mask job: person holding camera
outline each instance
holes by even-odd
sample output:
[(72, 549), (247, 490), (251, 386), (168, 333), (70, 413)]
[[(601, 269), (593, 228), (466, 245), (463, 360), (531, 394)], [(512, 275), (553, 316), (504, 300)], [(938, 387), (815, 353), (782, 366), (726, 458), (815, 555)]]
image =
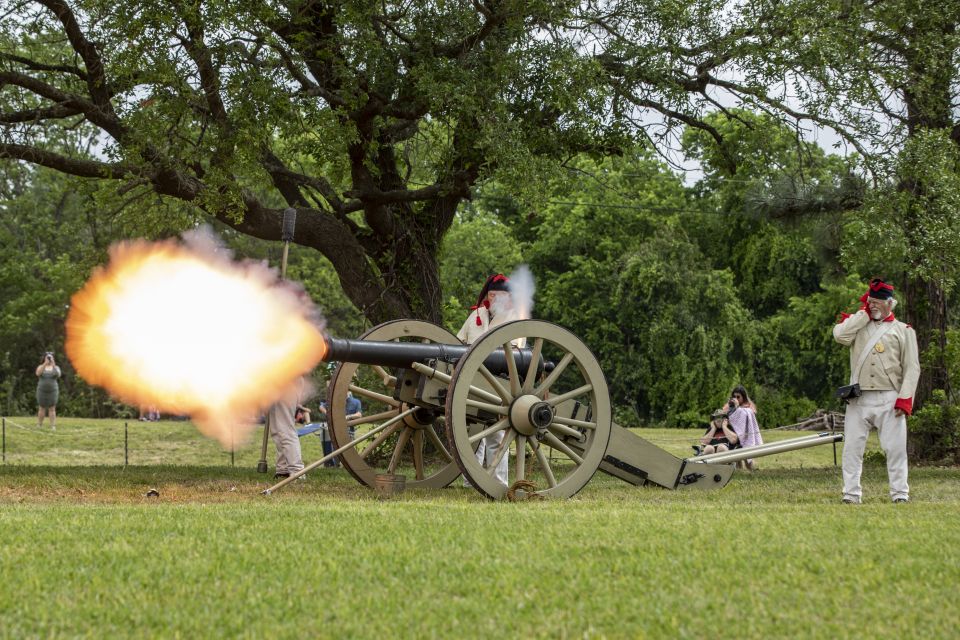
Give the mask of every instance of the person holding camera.
[[(746, 448), (763, 444), (762, 438), (754, 409), (742, 386), (738, 386), (732, 392), (726, 407), (730, 428), (736, 433), (738, 441), (741, 447)], [(745, 467), (752, 471), (757, 468), (753, 459), (748, 459), (743, 461)]]
[(751, 409), (754, 412), (755, 416), (758, 412), (756, 405), (751, 399), (743, 385), (736, 385), (731, 393), (731, 397), (738, 401), (738, 406)]
[(913, 398), (919, 378), (920, 370), (916, 333), (910, 326), (896, 319), (892, 311), (897, 305), (894, 287), (875, 277), (861, 300), (861, 308), (854, 314), (842, 314), (841, 321), (833, 327), (833, 336), (838, 343), (850, 347), (851, 383), (838, 391), (838, 395), (847, 402), (844, 425), (844, 442), (842, 458), (843, 493), (842, 502), (858, 505), (862, 499), (861, 477), (863, 456), (870, 428), (877, 428), (881, 448), (886, 456), (890, 498), (895, 503), (909, 502), (908, 467), (906, 448), (907, 425), (906, 416), (912, 413)]
[(700, 455), (705, 455), (727, 451), (740, 447), (738, 437), (729, 424), (728, 416), (727, 412), (720, 410), (713, 413), (711, 423), (705, 434), (701, 439), (702, 446), (700, 451)]
[(53, 353), (48, 351), (45, 354), (41, 363), (36, 370), (36, 374), (39, 379), (36, 393), (38, 405), (38, 428), (42, 428), (43, 420), (45, 414), (50, 418), (51, 430), (55, 431), (56, 413), (56, 406), (59, 396), (58, 380), (61, 376), (61, 370), (56, 364)]

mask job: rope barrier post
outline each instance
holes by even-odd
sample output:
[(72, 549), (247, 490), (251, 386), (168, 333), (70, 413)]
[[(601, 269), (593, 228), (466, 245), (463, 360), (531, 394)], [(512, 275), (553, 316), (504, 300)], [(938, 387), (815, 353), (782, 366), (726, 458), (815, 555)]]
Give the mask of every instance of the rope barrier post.
[(5, 416), (2, 420), (2, 462), (5, 466), (6, 460), (6, 423)]
[[(833, 413), (830, 413), (829, 416), (830, 427), (831, 433), (835, 433), (836, 430), (835, 425), (835, 417)], [(836, 440), (832, 444), (833, 450), (834, 466), (837, 467), (837, 451)]]
[(128, 424), (126, 421), (124, 424), (124, 467), (128, 466)]

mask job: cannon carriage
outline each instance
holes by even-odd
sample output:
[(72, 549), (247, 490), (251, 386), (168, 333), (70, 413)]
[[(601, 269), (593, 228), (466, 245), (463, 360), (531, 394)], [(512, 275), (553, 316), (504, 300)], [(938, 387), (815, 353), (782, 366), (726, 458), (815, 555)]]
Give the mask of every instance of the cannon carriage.
[[(305, 468), (302, 474), (338, 454), (347, 471), (364, 485), (374, 487), (381, 479), (402, 477), (408, 487), (443, 488), (462, 475), (468, 484), (490, 499), (535, 494), (546, 497), (568, 498), (580, 491), (599, 470), (636, 485), (654, 484), (670, 489), (723, 487), (735, 471), (731, 460), (680, 459), (614, 423), (606, 380), (596, 357), (578, 337), (562, 327), (539, 320), (518, 320), (493, 329), (471, 345), (463, 345), (453, 334), (438, 326), (420, 320), (399, 320), (376, 326), (357, 340), (327, 339), (326, 361), (338, 362), (328, 389), (328, 426), (335, 451)], [(495, 459), (485, 465), (475, 453), (485, 437), (503, 434)], [(347, 418), (344, 411), (349, 393), (361, 398), (365, 405), (362, 417)], [(508, 460), (508, 484), (497, 480), (495, 470), (504, 455)], [(295, 474), (263, 492), (268, 494), (301, 475)]]

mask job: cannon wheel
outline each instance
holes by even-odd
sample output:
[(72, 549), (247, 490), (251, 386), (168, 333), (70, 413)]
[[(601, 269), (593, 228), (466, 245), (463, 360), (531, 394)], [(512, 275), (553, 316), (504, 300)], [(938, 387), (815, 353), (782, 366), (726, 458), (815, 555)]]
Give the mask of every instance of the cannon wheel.
[[(373, 487), (377, 474), (407, 474), (406, 486), (411, 487), (442, 488), (454, 481), (460, 472), (445, 440), (441, 410), (431, 411), (421, 409), (394, 423), (373, 440), (359, 443), (356, 449), (347, 449), (340, 457), (346, 470), (361, 483)], [(328, 408), (328, 422), (331, 440), (335, 449), (350, 442), (348, 427), (355, 427), (360, 431), (384, 424), (410, 408), (393, 399), (396, 371), (344, 362), (339, 364), (330, 380)], [(447, 344), (462, 344), (455, 336), (439, 326), (419, 320), (397, 320), (378, 325), (362, 335), (359, 340), (428, 342)], [(349, 390), (364, 404), (364, 417), (347, 421), (344, 410)], [(425, 453), (432, 453), (441, 460), (440, 464), (431, 464)]]
[[(491, 330), (475, 343), (459, 362), (452, 376), (446, 404), (447, 432), (460, 468), (469, 482), (491, 500), (503, 498), (509, 489), (494, 476), (496, 464), (512, 445), (517, 451), (507, 476), (513, 489), (524, 488), (517, 481), (528, 481), (525, 492), (544, 496), (568, 498), (580, 491), (596, 472), (605, 454), (611, 433), (612, 419), (608, 388), (598, 361), (582, 341), (569, 331), (551, 323), (533, 320), (519, 320)], [(522, 341), (533, 350), (535, 363), (542, 358), (556, 365), (551, 372), (538, 374), (534, 363), (525, 371), (512, 367), (506, 375), (494, 376), (484, 365), (485, 359), (497, 349), (511, 350)], [(486, 465), (480, 464), (474, 452), (482, 437), (501, 433), (505, 444)], [(577, 442), (576, 450), (566, 444), (571, 438)]]

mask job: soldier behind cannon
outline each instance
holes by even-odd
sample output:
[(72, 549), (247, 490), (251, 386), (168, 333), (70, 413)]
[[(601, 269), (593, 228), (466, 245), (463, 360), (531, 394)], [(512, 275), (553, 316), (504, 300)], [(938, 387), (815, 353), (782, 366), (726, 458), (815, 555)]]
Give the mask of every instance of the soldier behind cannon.
[[(495, 274), (488, 277), (483, 286), (476, 305), (471, 308), (471, 312), (456, 336), (466, 344), (471, 344), (490, 330), (511, 321), (522, 319), (514, 306), (510, 290), (509, 280), (504, 274)], [(485, 464), (485, 458), (490, 463), (495, 457), (504, 434), (502, 430), (496, 435), (487, 437), (482, 440), (476, 452), (477, 459), (481, 464)], [(508, 482), (508, 456), (504, 455), (497, 466), (496, 476), (505, 486)]]

